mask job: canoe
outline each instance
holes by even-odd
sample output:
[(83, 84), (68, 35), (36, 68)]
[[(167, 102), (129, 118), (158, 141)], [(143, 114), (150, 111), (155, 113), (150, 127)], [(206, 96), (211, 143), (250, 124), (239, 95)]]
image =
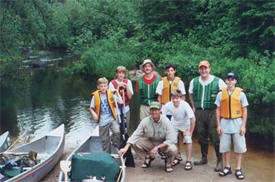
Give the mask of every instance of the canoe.
[(0, 136), (0, 152), (2, 152), (8, 149), (9, 145), (10, 146), (12, 142), (10, 135), (8, 131), (7, 131)]
[[(99, 130), (98, 126), (97, 126), (93, 133), (85, 139), (84, 140), (68, 157), (66, 160), (67, 161), (62, 161), (60, 162), (61, 166), (61, 169), (62, 169), (62, 162), (66, 162), (71, 161), (74, 155), (77, 154), (84, 154), (95, 153), (99, 153), (103, 152), (103, 150), (101, 140), (99, 136)], [(126, 169), (124, 159), (118, 155), (118, 149), (117, 149), (114, 147), (112, 147), (112, 150), (111, 155), (115, 160), (120, 167), (119, 175), (118, 176), (116, 180), (118, 182), (123, 182), (125, 181), (126, 173)], [(59, 182), (64, 182), (65, 180), (65, 176), (63, 171), (61, 170), (62, 171), (59, 173)], [(68, 181), (71, 182), (73, 182), (74, 181), (69, 178), (71, 177), (68, 177)], [(88, 181), (90, 180), (85, 180)]]
[[(65, 135), (64, 124), (63, 124), (58, 127), (47, 134), (37, 139), (35, 139), (31, 142), (25, 145), (20, 146), (14, 149), (3, 152), (3, 154), (9, 156), (14, 155), (12, 156), (28, 155), (30, 151), (35, 151), (37, 154), (37, 158), (41, 160), (32, 167), (23, 168), (22, 172), (13, 177), (8, 177), (5, 170), (2, 174), (2, 181), (11, 182), (37, 182), (47, 175), (53, 168), (57, 164), (59, 160), (63, 155), (65, 139)], [(16, 169), (13, 166), (11, 170)]]

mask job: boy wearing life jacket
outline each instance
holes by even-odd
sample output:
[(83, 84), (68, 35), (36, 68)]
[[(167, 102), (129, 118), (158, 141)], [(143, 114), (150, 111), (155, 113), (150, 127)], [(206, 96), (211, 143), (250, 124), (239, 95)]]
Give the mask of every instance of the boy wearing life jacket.
[(149, 106), (151, 103), (152, 102), (157, 101), (157, 99), (156, 88), (160, 80), (160, 76), (156, 75), (153, 71), (155, 70), (155, 66), (151, 60), (149, 59), (145, 59), (142, 65), (142, 67), (144, 74), (143, 76), (138, 79), (136, 86), (136, 91), (139, 95), (140, 103), (141, 103), (140, 108), (140, 120), (141, 120), (150, 115), (150, 110)]
[(182, 95), (182, 99), (185, 100), (185, 96), (186, 92), (185, 91), (185, 87), (183, 82), (180, 78), (175, 76), (176, 70), (176, 66), (173, 64), (167, 64), (165, 68), (166, 72), (166, 76), (162, 78), (162, 79), (158, 84), (157, 89), (156, 87), (156, 92), (158, 95), (158, 101), (163, 105), (170, 101), (171, 101), (171, 91), (176, 90), (180, 90)]
[(111, 92), (115, 91), (116, 89), (119, 90), (120, 96), (121, 96), (123, 100), (123, 104), (119, 106), (121, 107), (120, 112), (122, 112), (122, 114), (125, 114), (126, 120), (126, 128), (129, 128), (130, 118), (130, 109), (129, 104), (130, 106), (130, 101), (133, 95), (133, 89), (131, 80), (125, 78), (125, 77), (127, 73), (127, 69), (123, 66), (118, 66), (116, 70), (116, 79), (112, 80), (109, 84), (109, 88)]
[[(104, 76), (103, 78), (99, 78), (97, 82), (97, 88), (99, 89), (91, 93), (92, 97), (90, 107), (89, 109), (94, 121), (98, 123), (99, 125), (99, 134), (101, 138), (103, 147), (103, 151), (111, 153), (111, 139), (112, 138), (112, 142), (115, 147), (119, 148), (120, 142), (120, 130), (119, 125), (117, 121), (117, 115), (115, 111), (115, 102), (116, 100), (119, 104), (123, 103), (121, 98), (118, 92), (118, 90), (115, 90), (116, 94), (114, 96), (112, 93), (108, 88), (108, 81)], [(110, 129), (112, 133), (112, 137), (111, 137), (110, 136)]]
[(204, 61), (200, 61), (199, 66), (198, 65), (200, 76), (196, 77), (197, 78), (192, 79), (189, 85), (189, 96), (192, 107), (195, 113), (196, 121), (196, 127), (199, 141), (201, 149), (201, 156), (202, 154), (201, 160), (194, 162), (194, 165), (203, 165), (207, 164), (208, 160), (207, 160), (209, 140), (210, 139), (214, 147), (216, 153), (217, 161), (216, 166), (214, 170), (217, 172), (223, 169), (222, 164), (222, 155), (219, 151), (219, 146), (220, 142), (219, 140), (219, 136), (216, 130), (216, 116), (215, 111), (216, 109), (215, 100), (218, 93), (221, 89), (227, 87), (223, 80), (215, 76), (210, 74), (211, 69), (210, 64), (207, 60), (202, 60)]
[[(162, 108), (162, 112), (165, 116), (168, 113), (172, 114), (171, 121), (176, 133), (182, 132), (184, 136), (184, 141), (180, 141), (179, 139), (177, 143), (178, 147), (182, 142), (186, 143), (186, 161), (184, 169), (187, 170), (191, 170), (192, 168), (191, 156), (192, 150), (192, 136), (195, 126), (195, 118), (194, 113), (192, 109), (188, 103), (186, 101), (182, 100), (182, 92), (179, 90), (175, 90), (171, 91), (171, 101), (165, 104)], [(179, 151), (175, 159), (172, 164), (174, 166), (180, 163), (180, 159), (178, 158), (181, 158)], [(179, 146), (177, 150), (180, 150)]]
[(246, 128), (247, 116), (247, 110), (248, 102), (246, 96), (240, 87), (234, 87), (237, 82), (237, 77), (235, 73), (227, 73), (226, 80), (227, 88), (223, 88), (221, 92), (218, 93), (215, 103), (217, 106), (216, 112), (217, 124), (217, 131), (220, 136), (220, 152), (224, 154), (225, 160), (225, 166), (223, 170), (218, 174), (221, 176), (225, 176), (232, 173), (230, 165), (230, 160), (231, 140), (233, 140), (234, 150), (236, 154), (236, 165), (235, 175), (237, 179), (241, 180), (245, 178), (245, 177), (241, 168), (241, 164), (242, 154), (247, 151), (245, 139)]

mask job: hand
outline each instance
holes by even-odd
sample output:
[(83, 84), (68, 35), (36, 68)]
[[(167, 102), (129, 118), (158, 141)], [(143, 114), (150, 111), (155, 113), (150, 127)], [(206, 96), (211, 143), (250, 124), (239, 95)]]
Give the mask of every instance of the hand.
[(217, 126), (217, 132), (220, 136), (222, 134), (222, 130), (220, 126)]
[(121, 148), (118, 153), (119, 153), (120, 156), (122, 156), (126, 153), (128, 149), (127, 150), (124, 146), (124, 148)]
[(99, 119), (97, 115), (95, 115), (94, 114), (93, 119), (97, 124), (99, 121)]
[(241, 137), (243, 134), (244, 136), (246, 132), (246, 128), (243, 126), (242, 125), (240, 129), (240, 133)]
[(121, 83), (119, 83), (118, 86), (119, 89), (123, 89), (127, 88), (127, 84), (123, 82)]
[(158, 151), (158, 146), (155, 146), (150, 152), (149, 154), (151, 158), (155, 158), (155, 156)]
[(192, 134), (190, 130), (186, 130), (184, 133), (184, 136), (192, 136)]

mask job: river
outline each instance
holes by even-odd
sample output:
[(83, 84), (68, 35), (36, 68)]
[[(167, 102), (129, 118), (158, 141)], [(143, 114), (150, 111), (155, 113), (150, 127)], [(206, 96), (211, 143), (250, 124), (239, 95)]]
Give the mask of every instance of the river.
[[(30, 68), (26, 67), (8, 80), (1, 81), (2, 86), (0, 90), (1, 96), (1, 103), (0, 112), (1, 116), (0, 125), (0, 133), (8, 130), (14, 138), (18, 136), (22, 138), (26, 136), (34, 137), (38, 135), (43, 135), (64, 122), (66, 131), (66, 147), (71, 149), (77, 146), (83, 138), (91, 132), (95, 126), (88, 110), (90, 102), (90, 94), (96, 87), (96, 79), (84, 79), (76, 75), (68, 76), (62, 72), (64, 65), (70, 62), (70, 57), (59, 60), (59, 55), (54, 54), (52, 57), (43, 57), (42, 53), (43, 60), (49, 66), (41, 68)], [(274, 181), (274, 153), (248, 146), (248, 151), (244, 158), (243, 165), (247, 175), (252, 174), (257, 178), (252, 181)], [(133, 131), (137, 125), (138, 121), (138, 109), (137, 96), (134, 96), (131, 107), (132, 124), (130, 130)], [(199, 149), (196, 143), (194, 146), (194, 156), (199, 157)], [(31, 62), (26, 60), (26, 66)]]

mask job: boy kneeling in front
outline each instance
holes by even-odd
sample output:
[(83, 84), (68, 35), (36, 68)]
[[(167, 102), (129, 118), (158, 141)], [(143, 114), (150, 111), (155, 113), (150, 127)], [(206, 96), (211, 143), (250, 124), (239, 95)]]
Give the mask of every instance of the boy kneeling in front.
[(177, 135), (181, 132), (182, 132), (184, 137), (183, 140), (178, 139), (178, 153), (175, 159), (172, 164), (174, 166), (180, 163), (181, 154), (180, 153), (180, 147), (182, 143), (186, 143), (186, 161), (184, 169), (187, 170), (191, 170), (193, 166), (191, 161), (192, 145), (192, 136), (195, 126), (195, 118), (193, 110), (187, 102), (181, 99), (182, 97), (182, 92), (179, 90), (175, 90), (171, 91), (171, 101), (167, 103), (162, 107), (162, 111), (165, 116), (168, 112), (172, 115), (171, 120), (171, 122), (174, 128)]

